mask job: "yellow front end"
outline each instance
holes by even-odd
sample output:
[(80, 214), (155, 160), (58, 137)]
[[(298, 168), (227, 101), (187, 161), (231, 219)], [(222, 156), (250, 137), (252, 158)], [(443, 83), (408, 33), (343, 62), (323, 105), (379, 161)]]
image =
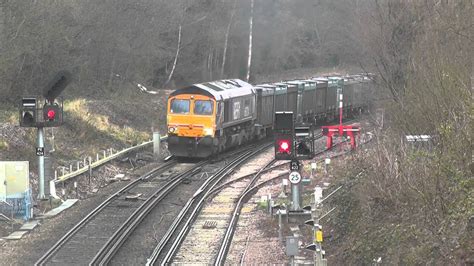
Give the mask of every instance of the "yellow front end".
[(183, 94), (168, 99), (167, 119), (168, 133), (170, 135), (174, 135), (182, 137), (197, 137), (214, 136), (215, 128), (215, 119), (216, 115), (215, 107), (216, 105), (214, 99), (206, 96)]
[(187, 157), (207, 157), (215, 152), (216, 141), (214, 137), (216, 126), (216, 104), (215, 100), (209, 97), (201, 95), (181, 94), (169, 98), (167, 108), (168, 145), (168, 148), (173, 155)]

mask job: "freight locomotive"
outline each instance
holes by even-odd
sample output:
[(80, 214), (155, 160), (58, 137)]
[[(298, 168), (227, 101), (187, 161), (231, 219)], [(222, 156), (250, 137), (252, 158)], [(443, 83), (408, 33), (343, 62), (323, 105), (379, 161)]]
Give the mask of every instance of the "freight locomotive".
[(167, 109), (168, 149), (174, 156), (202, 158), (217, 154), (231, 147), (238, 146), (251, 140), (263, 138), (272, 133), (275, 112), (282, 111), (292, 111), (298, 123), (307, 123), (315, 124), (320, 122), (333, 120), (336, 116), (338, 111), (337, 98), (337, 89), (341, 89), (344, 96), (344, 115), (347, 116), (362, 112), (367, 108), (368, 100), (372, 87), (371, 77), (367, 75), (353, 75), (349, 76), (318, 77), (309, 79), (293, 80), (274, 83), (261, 84), (255, 86), (238, 79), (229, 79), (191, 85), (174, 91), (169, 95)]

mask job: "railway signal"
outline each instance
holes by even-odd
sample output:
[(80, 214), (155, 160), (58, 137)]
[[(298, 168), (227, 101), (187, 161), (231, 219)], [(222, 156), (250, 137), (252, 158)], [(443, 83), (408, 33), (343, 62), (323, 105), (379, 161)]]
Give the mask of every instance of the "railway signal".
[(275, 112), (275, 123), (274, 127), (275, 133), (275, 144), (274, 142), (275, 150), (275, 160), (290, 160), (294, 158), (294, 149), (295, 151), (294, 142), (294, 129), (293, 112)]
[(280, 160), (288, 160), (292, 159), (293, 155), (293, 148), (292, 141), (293, 143), (292, 136), (290, 135), (283, 134), (285, 135), (280, 135), (276, 136), (275, 141), (275, 159)]
[(314, 131), (312, 127), (310, 126), (297, 126), (294, 130), (294, 137), (296, 145), (295, 150), (295, 158), (300, 159), (310, 159), (314, 157)]
[(36, 127), (36, 114), (37, 102), (36, 98), (23, 98), (21, 103), (20, 110), (20, 126), (23, 127)]
[(56, 102), (52, 103), (47, 102), (43, 107), (43, 118), (44, 122), (43, 127), (57, 127), (61, 125), (62, 125), (63, 121), (62, 116), (63, 118), (63, 110), (62, 105)]
[[(44, 157), (45, 153), (44, 144), (44, 127), (57, 127), (62, 125), (63, 121), (63, 108), (62, 101), (58, 100), (58, 96), (62, 93), (69, 83), (71, 79), (71, 74), (66, 71), (59, 71), (56, 75), (43, 89), (43, 100), (41, 97), (27, 98), (23, 98), (20, 107), (20, 127), (37, 127), (37, 141), (36, 154), (38, 158), (39, 191), (38, 196), (39, 199), (45, 199)], [(42, 106), (37, 104), (41, 101), (45, 102)]]

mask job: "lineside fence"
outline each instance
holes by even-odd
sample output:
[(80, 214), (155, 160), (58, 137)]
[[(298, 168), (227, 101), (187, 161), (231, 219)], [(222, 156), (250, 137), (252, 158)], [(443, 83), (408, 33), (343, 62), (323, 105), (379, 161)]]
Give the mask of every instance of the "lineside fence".
[[(150, 140), (137, 145), (116, 152), (112, 149), (102, 151), (102, 154), (98, 153), (95, 158), (89, 157), (84, 159), (81, 166), (81, 162), (78, 161), (74, 171), (74, 165), (70, 165), (69, 168), (63, 167), (60, 176), (57, 170), (54, 171), (54, 183), (57, 184), (61, 183), (77, 176), (85, 173), (90, 172), (95, 168), (103, 165), (130, 152), (138, 150), (154, 144), (154, 140)], [(159, 142), (167, 141), (167, 136), (159, 136)]]

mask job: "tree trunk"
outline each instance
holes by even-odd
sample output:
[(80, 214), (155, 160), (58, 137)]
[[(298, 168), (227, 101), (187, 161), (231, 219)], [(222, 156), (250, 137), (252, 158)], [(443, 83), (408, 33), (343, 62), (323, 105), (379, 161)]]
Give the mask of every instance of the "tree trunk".
[(213, 60), (213, 51), (211, 48), (208, 55), (208, 65), (207, 63), (208, 67), (209, 75), (209, 80), (212, 80), (212, 72), (213, 62), (212, 64)]
[(223, 78), (224, 74), (224, 70), (226, 59), (226, 55), (228, 44), (228, 39), (231, 27), (235, 13), (236, 6), (237, 2), (237, 0), (234, 0), (234, 2), (232, 10), (231, 15), (227, 28), (225, 36), (225, 40), (223, 53), (223, 57), (222, 61), (220, 77)]
[(174, 71), (175, 70), (178, 58), (180, 49), (181, 35), (181, 29), (182, 29), (181, 25), (179, 25), (178, 38), (178, 42), (177, 49), (173, 65), (169, 76), (167, 80), (164, 85), (165, 86), (169, 83), (172, 78)]
[(251, 62), (252, 54), (252, 40), (253, 22), (253, 14), (254, 4), (254, 0), (251, 0), (251, 13), (250, 18), (249, 41), (249, 49), (248, 56), (247, 73), (246, 80), (249, 81), (250, 75)]

